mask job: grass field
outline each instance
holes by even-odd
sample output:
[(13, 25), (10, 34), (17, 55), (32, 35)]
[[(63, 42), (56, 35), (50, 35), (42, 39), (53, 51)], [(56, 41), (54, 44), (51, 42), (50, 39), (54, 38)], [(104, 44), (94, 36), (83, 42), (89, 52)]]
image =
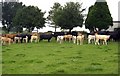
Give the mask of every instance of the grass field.
[(2, 73), (5, 74), (118, 74), (118, 43), (116, 42), (109, 42), (109, 44), (107, 45), (102, 45), (100, 46), (92, 44), (88, 44), (84, 43), (84, 45), (77, 45), (72, 43), (66, 42), (62, 44), (60, 44), (53, 40), (53, 41), (49, 43), (46, 41), (42, 41), (38, 43), (29, 43), (17, 44), (13, 44), (9, 46), (3, 46), (2, 49)]

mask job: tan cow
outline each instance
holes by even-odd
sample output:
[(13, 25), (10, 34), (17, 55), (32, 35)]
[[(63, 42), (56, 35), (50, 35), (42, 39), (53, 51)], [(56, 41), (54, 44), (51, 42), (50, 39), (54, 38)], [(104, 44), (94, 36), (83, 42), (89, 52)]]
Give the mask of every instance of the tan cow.
[(72, 38), (72, 35), (64, 35), (65, 42), (66, 41), (68, 40), (70, 42)]
[(80, 45), (78, 44), (82, 45), (84, 40), (84, 35), (81, 35), (77, 36), (77, 45)]
[(4, 37), (1, 37), (1, 43), (4, 45), (9, 44), (9, 45), (14, 42), (13, 41), (11, 38)]

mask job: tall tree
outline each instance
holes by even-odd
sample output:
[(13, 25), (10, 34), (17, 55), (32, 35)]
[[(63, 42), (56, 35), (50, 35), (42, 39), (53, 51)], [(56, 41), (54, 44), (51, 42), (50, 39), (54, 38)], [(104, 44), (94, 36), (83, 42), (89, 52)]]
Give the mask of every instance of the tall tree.
[(55, 12), (52, 18), (52, 19), (56, 25), (60, 26), (62, 29), (69, 29), (70, 32), (73, 28), (74, 27), (78, 26), (82, 26), (83, 22), (83, 17), (82, 13), (84, 10), (85, 9), (81, 9), (81, 5), (83, 5), (78, 3), (78, 2), (75, 3), (73, 2), (69, 2), (67, 3), (63, 6), (58, 5), (60, 6), (54, 10)]
[(23, 28), (23, 27), (28, 29), (30, 33), (34, 28), (35, 27), (40, 28), (44, 26), (45, 22), (44, 14), (46, 13), (42, 12), (41, 11), (38, 7), (31, 6), (27, 6), (29, 7), (24, 7), (24, 8), (19, 10), (16, 14), (15, 18), (13, 20), (13, 24), (14, 26)]
[(107, 3), (105, 0), (104, 1), (102, 0), (102, 2), (99, 1), (101, 0), (97, 0), (94, 5), (95, 6), (91, 6), (89, 9), (89, 10), (86, 21), (85, 22), (86, 27), (90, 29), (92, 31), (95, 29), (93, 28), (98, 28), (99, 30), (104, 29), (108, 29), (110, 25), (111, 27), (113, 24), (113, 20), (110, 13)]
[(55, 2), (52, 8), (51, 6), (51, 10), (49, 12), (49, 16), (46, 18), (51, 21), (50, 24), (54, 25), (55, 29), (55, 33), (56, 31), (57, 26), (58, 27), (56, 20), (57, 22), (56, 18), (60, 16), (58, 15), (60, 11), (58, 10), (62, 9), (60, 4), (56, 2), (56, 4)]
[[(23, 3), (22, 2), (18, 3), (19, 2), (4, 2), (2, 6), (2, 14), (3, 12), (2, 17), (2, 22), (4, 29), (5, 27), (8, 33), (13, 26), (12, 25), (12, 21), (16, 14), (17, 10), (21, 9), (21, 8), (25, 6), (21, 4)], [(5, 26), (6, 25), (8, 26)]]

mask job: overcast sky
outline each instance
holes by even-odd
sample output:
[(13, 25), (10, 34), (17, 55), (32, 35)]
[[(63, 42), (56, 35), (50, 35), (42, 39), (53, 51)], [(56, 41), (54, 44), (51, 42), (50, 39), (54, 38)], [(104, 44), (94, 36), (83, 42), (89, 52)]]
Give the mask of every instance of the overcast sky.
[[(49, 7), (52, 7), (55, 2), (57, 2), (61, 4), (62, 5), (63, 5), (67, 2), (71, 2), (70, 1), (74, 2), (78, 2), (83, 3), (82, 8), (87, 8), (85, 12), (87, 15), (88, 11), (88, 9), (92, 4), (93, 6), (96, 0), (19, 0), (19, 2), (23, 2), (23, 4), (25, 4), (27, 6), (32, 5), (36, 6), (41, 9), (43, 10), (41, 11), (45, 11), (48, 12), (51, 8)], [(118, 3), (120, 0), (106, 0), (109, 7), (109, 9), (114, 21), (118, 21)], [(45, 16), (49, 15), (48, 14), (47, 12)]]

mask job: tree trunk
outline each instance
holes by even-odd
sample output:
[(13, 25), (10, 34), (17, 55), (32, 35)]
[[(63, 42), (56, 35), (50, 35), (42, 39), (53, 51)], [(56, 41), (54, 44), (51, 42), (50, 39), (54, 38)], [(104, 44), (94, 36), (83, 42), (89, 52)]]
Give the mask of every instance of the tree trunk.
[(31, 31), (29, 27), (28, 30), (29, 34)]
[(55, 31), (56, 33), (56, 28), (57, 28), (55, 24)]
[(69, 29), (69, 31), (70, 33), (72, 29)]

